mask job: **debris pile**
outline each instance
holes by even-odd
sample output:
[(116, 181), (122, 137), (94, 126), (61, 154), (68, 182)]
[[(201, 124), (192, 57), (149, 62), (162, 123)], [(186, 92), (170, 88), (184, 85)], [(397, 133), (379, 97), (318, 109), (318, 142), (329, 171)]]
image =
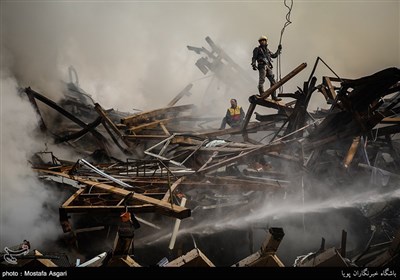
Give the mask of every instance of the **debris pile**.
[[(247, 114), (241, 127), (221, 130), (214, 123), (220, 119), (196, 115), (196, 106), (192, 104), (177, 105), (183, 97), (189, 96), (193, 85), (189, 84), (163, 108), (132, 114), (104, 108), (79, 87), (76, 71), (70, 67), (71, 82), (67, 84), (65, 99), (57, 103), (30, 87), (22, 90), (40, 117), (40, 131), (54, 138), (54, 142), (82, 156), (74, 161), (62, 160), (50, 152), (38, 152), (32, 158), (32, 168), (43, 182), (65, 190), (71, 196), (59, 207), (59, 217), (67, 246), (85, 255), (88, 260), (75, 266), (211, 266), (381, 266), (399, 263), (400, 241), (400, 189), (400, 146), (398, 134), (400, 130), (400, 68), (389, 68), (359, 79), (344, 79), (333, 73), (335, 77), (323, 76), (321, 85), (314, 75), (318, 63), (323, 59), (318, 58), (307, 81), (293, 93), (279, 93), (280, 97), (294, 99), (288, 103), (272, 101), (268, 96), (306, 68), (306, 63), (301, 64), (262, 94), (250, 96)], [(364, 221), (362, 241), (347, 246), (347, 231), (355, 230), (343, 228), (340, 248), (325, 248), (324, 237), (319, 248), (317, 242), (289, 253), (277, 249), (291, 230), (284, 228), (291, 214), (307, 235), (305, 214), (324, 210), (329, 215), (348, 207)], [(223, 82), (245, 91), (246, 85), (255, 86), (254, 82), (241, 67), (207, 36), (206, 40), (212, 50), (188, 46), (191, 51), (203, 55), (195, 64), (203, 74), (211, 72)], [(308, 106), (314, 93), (321, 93), (331, 107), (327, 110), (308, 111)], [(260, 247), (252, 234), (259, 227), (268, 231)], [(52, 258), (35, 251), (35, 259), (46, 266), (53, 266)], [(46, 118), (47, 110), (41, 110), (43, 104), (56, 111), (56, 118)], [(226, 234), (216, 250), (211, 244), (218, 234)], [(265, 107), (276, 113), (265, 115), (255, 112), (257, 106)], [(366, 194), (347, 203), (346, 194), (357, 194), (361, 192)], [(84, 251), (87, 244), (98, 244), (98, 250)], [(341, 198), (343, 203), (337, 207), (331, 198)], [(229, 135), (235, 135), (242, 140), (230, 141)], [(237, 246), (229, 246), (230, 239)]]

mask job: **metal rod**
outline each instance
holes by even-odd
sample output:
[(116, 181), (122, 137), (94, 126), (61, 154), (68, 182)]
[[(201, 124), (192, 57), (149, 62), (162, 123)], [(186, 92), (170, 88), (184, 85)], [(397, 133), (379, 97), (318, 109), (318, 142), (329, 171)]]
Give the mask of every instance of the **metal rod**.
[(109, 175), (105, 173), (88, 162), (84, 159), (80, 159), (78, 162), (83, 164), (94, 171), (96, 173), (118, 184), (123, 187), (130, 188), (134, 188), (134, 187), (124, 182)]

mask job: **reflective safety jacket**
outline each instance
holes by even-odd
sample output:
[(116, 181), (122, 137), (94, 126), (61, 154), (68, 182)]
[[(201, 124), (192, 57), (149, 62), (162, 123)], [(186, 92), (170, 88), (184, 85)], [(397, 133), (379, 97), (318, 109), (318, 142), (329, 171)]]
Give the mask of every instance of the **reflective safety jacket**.
[(237, 106), (236, 108), (229, 108), (228, 110), (231, 120), (237, 122), (235, 121), (240, 121), (241, 119), (241, 106)]
[(232, 127), (236, 127), (240, 126), (245, 116), (244, 112), (241, 106), (237, 106), (236, 108), (228, 108), (225, 118), (224, 118), (227, 124), (228, 124)]

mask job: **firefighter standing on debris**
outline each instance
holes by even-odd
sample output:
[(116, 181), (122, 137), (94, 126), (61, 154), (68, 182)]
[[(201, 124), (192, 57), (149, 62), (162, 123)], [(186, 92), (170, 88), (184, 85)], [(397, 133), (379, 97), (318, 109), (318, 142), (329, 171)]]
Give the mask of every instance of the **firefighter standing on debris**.
[[(278, 46), (278, 50), (273, 54), (268, 48), (267, 40), (268, 40), (266, 36), (261, 36), (258, 41), (260, 45), (254, 49), (251, 64), (254, 71), (259, 71), (259, 80), (258, 89), (261, 96), (265, 92), (263, 87), (266, 76), (270, 82), (271, 86), (275, 84), (276, 82), (274, 78), (274, 75), (272, 71), (273, 66), (272, 63), (272, 58), (277, 58), (281, 51), (282, 47), (281, 45)], [(282, 100), (276, 96), (275, 90), (272, 94), (272, 99), (276, 101)]]
[(113, 255), (126, 255), (130, 254), (133, 250), (134, 245), (133, 244), (134, 235), (134, 231), (140, 227), (139, 223), (135, 217), (131, 215), (131, 213), (126, 211), (120, 215), (121, 220), (119, 224), (118, 229), (117, 236), (115, 241)]
[(225, 129), (226, 124), (227, 124), (233, 128), (240, 127), (242, 123), (245, 116), (245, 114), (242, 108), (242, 107), (237, 105), (237, 100), (235, 99), (231, 99), (230, 101), (231, 107), (227, 109), (226, 115), (223, 119), (220, 129)]

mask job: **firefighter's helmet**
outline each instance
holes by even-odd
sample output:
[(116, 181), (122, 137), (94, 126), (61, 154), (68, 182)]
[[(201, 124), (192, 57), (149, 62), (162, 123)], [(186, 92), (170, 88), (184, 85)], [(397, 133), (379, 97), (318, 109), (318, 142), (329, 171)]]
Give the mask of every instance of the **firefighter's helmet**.
[(263, 40), (267, 41), (269, 39), (267, 37), (263, 35), (264, 36), (261, 36), (258, 40), (259, 42)]
[(122, 221), (123, 222), (127, 222), (131, 219), (131, 215), (130, 212), (124, 212), (126, 213), (122, 213), (120, 216), (120, 217)]

